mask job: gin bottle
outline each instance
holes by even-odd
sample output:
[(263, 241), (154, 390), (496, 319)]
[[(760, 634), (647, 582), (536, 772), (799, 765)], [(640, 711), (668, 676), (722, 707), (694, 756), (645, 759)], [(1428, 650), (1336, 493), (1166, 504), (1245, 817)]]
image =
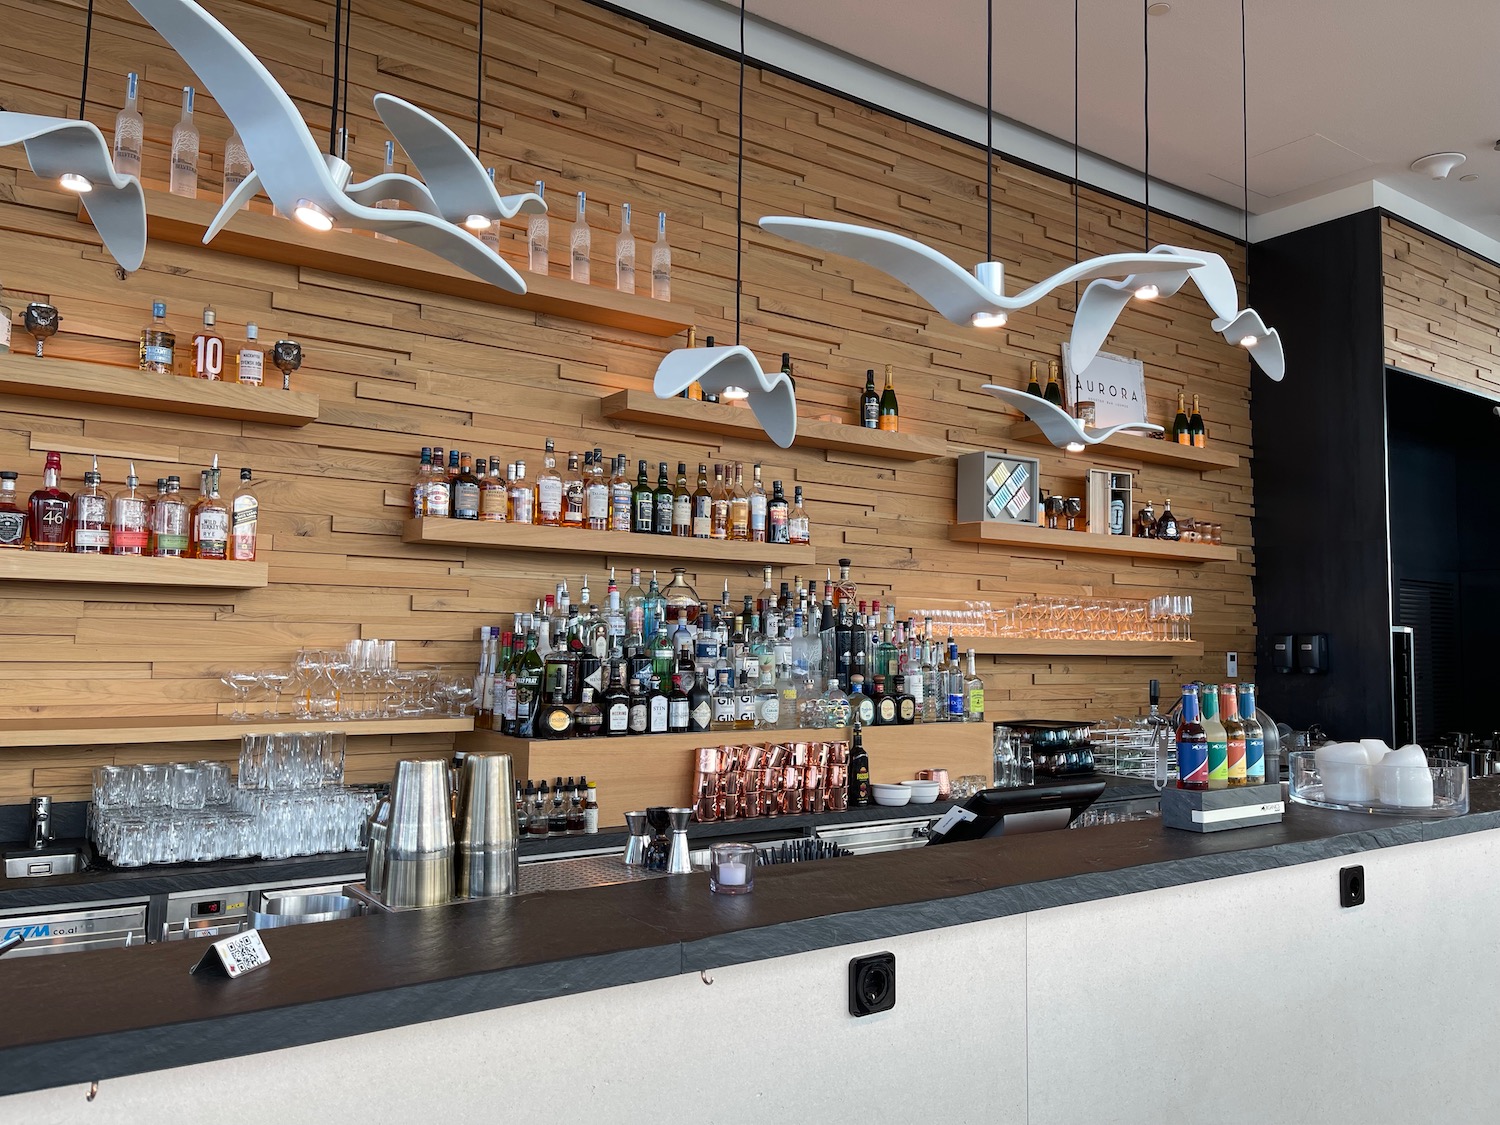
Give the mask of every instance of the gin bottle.
[(94, 457), (94, 468), (84, 473), (85, 488), (74, 494), (72, 501), (72, 552), (82, 554), (108, 554), (110, 549), (111, 498), (101, 487), (102, 477)]
[[(549, 238), (550, 226), (548, 213), (543, 212), (529, 216), (527, 229), (528, 249), (528, 269), (532, 272), (547, 275), (549, 271)], [(535, 184), (535, 192), (538, 197), (544, 199), (545, 188), (544, 181), (538, 180)]]
[(113, 168), (118, 174), (140, 177), (142, 164), (143, 120), (138, 108), (138, 75), (132, 71), (127, 77), (127, 89), (125, 105), (116, 116), (113, 151)]
[(652, 298), (664, 301), (671, 301), (671, 252), (666, 232), (666, 212), (659, 212), (657, 237), (652, 249), (651, 270)]
[(633, 294), (636, 288), (635, 275), (636, 243), (630, 227), (630, 205), (625, 202), (622, 206), (621, 228), (616, 240), (615, 251), (616, 287), (619, 291)]
[(146, 554), (149, 543), (151, 500), (138, 490), (139, 481), (132, 462), (126, 480), (126, 489), (115, 496), (112, 506), (110, 533), (110, 548), (113, 555), (138, 556)]
[(189, 198), (196, 198), (200, 141), (200, 134), (194, 122), (193, 111), (195, 94), (192, 86), (185, 86), (183, 90), (183, 113), (172, 134), (169, 192)]
[(586, 219), (586, 192), (580, 191), (577, 196), (577, 216), (570, 232), (570, 246), (571, 278), (575, 283), (590, 284), (591, 232)]

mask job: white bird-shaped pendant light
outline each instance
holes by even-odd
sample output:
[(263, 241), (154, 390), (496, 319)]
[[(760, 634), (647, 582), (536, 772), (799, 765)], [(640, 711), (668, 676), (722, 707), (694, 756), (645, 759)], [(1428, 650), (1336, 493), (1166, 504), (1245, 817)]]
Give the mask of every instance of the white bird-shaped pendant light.
[(660, 362), (654, 378), (653, 391), (658, 398), (674, 398), (697, 381), (707, 392), (738, 394), (742, 391), (757, 419), (773, 442), (782, 448), (789, 448), (795, 439), (797, 419), (795, 393), (788, 375), (781, 371), (766, 373), (750, 350), (741, 345), (675, 349)]
[(939, 252), (911, 238), (888, 231), (834, 221), (785, 216), (767, 216), (758, 222), (763, 229), (788, 239), (862, 261), (904, 283), (949, 321), (963, 325), (998, 326), (1004, 323), (1005, 314), (1031, 306), (1059, 287), (1098, 278), (1115, 278), (1135, 274), (1179, 271), (1204, 265), (1204, 258), (1196, 253), (1163, 254), (1129, 253), (1108, 255), (1078, 262), (1009, 298), (1003, 292), (1003, 264), (996, 262), (980, 263), (972, 273)]
[(986, 383), (982, 389), (997, 398), (1018, 409), (1037, 425), (1044, 435), (1053, 445), (1078, 451), (1087, 445), (1099, 444), (1120, 431), (1162, 432), (1163, 427), (1157, 424), (1142, 422), (1129, 422), (1098, 429), (1085, 429), (1080, 422), (1052, 403), (1026, 391)]
[[(193, 0), (128, 0), (198, 75), (240, 134), (255, 171), (224, 206), (237, 210), (241, 202), (261, 186), (283, 214), (292, 215), (314, 229), (327, 230), (337, 225), (375, 230), (433, 253), (482, 280), (510, 292), (525, 293), (525, 283), (518, 273), (481, 241), (452, 222), (423, 210), (382, 210), (358, 201), (348, 190), (352, 169), (342, 159), (321, 153), (297, 107), (260, 61), (231, 32)], [(223, 224), (217, 221), (205, 237), (206, 242)]]
[(1278, 332), (1267, 327), (1254, 309), (1240, 310), (1233, 276), (1222, 256), (1214, 253), (1161, 245), (1148, 252), (1165, 260), (1190, 254), (1203, 258), (1202, 265), (1148, 277), (1141, 273), (1118, 281), (1102, 279), (1093, 281), (1081, 295), (1070, 339), (1070, 360), (1075, 370), (1083, 370), (1093, 361), (1120, 315), (1138, 288), (1150, 281), (1160, 298), (1174, 295), (1191, 278), (1215, 316), (1211, 327), (1229, 341), (1246, 347), (1257, 364), (1275, 381), (1281, 381), (1285, 372), (1284, 354)]
[(131, 273), (138, 269), (143, 260), (147, 238), (146, 209), (143, 191), (137, 178), (114, 172), (110, 147), (96, 126), (86, 121), (0, 111), (0, 147), (23, 143), (32, 169), (41, 178), (58, 181), (63, 188), (78, 193), (105, 246), (120, 267)]

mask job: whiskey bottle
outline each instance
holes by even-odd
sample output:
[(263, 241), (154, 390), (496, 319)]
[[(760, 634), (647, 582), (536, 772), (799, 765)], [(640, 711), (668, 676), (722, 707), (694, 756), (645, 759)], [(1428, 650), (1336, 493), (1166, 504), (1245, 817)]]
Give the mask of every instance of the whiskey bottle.
[[(630, 529), (634, 532), (648, 534), (655, 532), (656, 496), (648, 480), (648, 462), (642, 458), (638, 462), (638, 476), (631, 495), (632, 516)], [(665, 467), (663, 463), (663, 477)]]
[(175, 370), (175, 334), (166, 323), (166, 306), (164, 301), (154, 300), (152, 307), (152, 320), (141, 330), (139, 345), (139, 370), (162, 374), (173, 374)]
[[(555, 687), (552, 691), (550, 700), (539, 711), (535, 724), (537, 736), (544, 739), (563, 739), (573, 736), (574, 718), (572, 711), (563, 700), (561, 689)], [(545, 781), (541, 789), (545, 792)]]
[(852, 742), (848, 766), (848, 803), (850, 807), (865, 807), (871, 803), (871, 788), (869, 759), (862, 740), (862, 723), (856, 720), (853, 725)]
[(231, 501), (231, 523), (230, 558), (235, 561), (254, 561), (256, 556), (258, 532), (258, 499), (253, 482), (252, 470), (248, 467), (241, 467), (239, 475), (240, 484)]
[(869, 368), (864, 390), (861, 396), (861, 405), (860, 412), (861, 424), (863, 428), (878, 429), (880, 416), (880, 397), (876, 392), (874, 382), (874, 370)]
[(878, 428), (884, 431), (895, 432), (899, 431), (899, 412), (896, 394), (893, 385), (893, 365), (885, 364), (885, 385), (879, 403)]
[(1048, 381), (1043, 396), (1046, 401), (1060, 408), (1063, 406), (1063, 395), (1061, 383), (1059, 377), (1059, 362), (1053, 359), (1048, 366)]
[(753, 483), (748, 499), (749, 537), (753, 542), (766, 542), (768, 538), (768, 499), (761, 479), (761, 464), (753, 464)]
[(623, 203), (621, 209), (621, 226), (615, 242), (615, 257), (616, 289), (621, 292), (634, 294), (636, 289), (635, 269), (636, 243), (630, 227), (631, 215), (629, 203)]
[(735, 462), (733, 468), (733, 481), (729, 479), (726, 465), (726, 489), (728, 496), (728, 539), (735, 541), (750, 541), (749, 493), (745, 490), (742, 463)]
[(447, 474), (443, 467), (443, 449), (434, 446), (431, 470), (426, 481), (423, 500), (423, 518), (446, 518), (450, 516), (452, 498)]
[(1156, 522), (1156, 537), (1163, 540), (1176, 541), (1180, 540), (1180, 530), (1175, 516), (1171, 511), (1170, 498), (1165, 500), (1163, 510), (1159, 518)]
[(651, 259), (651, 274), (652, 296), (656, 300), (671, 301), (671, 252), (666, 231), (666, 212), (658, 213), (658, 225), (656, 241), (653, 245)]
[(107, 554), (110, 548), (110, 532), (111, 504), (109, 495), (100, 488), (102, 477), (98, 469), (96, 456), (93, 468), (84, 474), (85, 487), (73, 495), (72, 503), (72, 552), (83, 554)]
[(1177, 411), (1173, 421), (1170, 433), (1171, 440), (1177, 443), (1187, 445), (1192, 445), (1192, 438), (1190, 430), (1190, 421), (1186, 411), (1184, 402), (1185, 392), (1179, 391), (1177, 398)]
[(16, 486), (19, 474), (9, 470), (0, 473), (0, 549), (24, 549), (29, 529), (29, 513), (18, 504)]
[(152, 509), (152, 531), (151, 535), (152, 553), (153, 557), (186, 557), (189, 549), (190, 509), (181, 496), (179, 476), (171, 475), (165, 479), (165, 492), (154, 501)]
[(1157, 520), (1152, 503), (1148, 500), (1145, 505), (1136, 515), (1134, 529), (1134, 537), (1143, 538), (1157, 538)]
[(602, 734), (604, 723), (604, 715), (599, 705), (595, 701), (595, 689), (591, 686), (581, 687), (579, 702), (574, 709), (574, 736), (579, 737), (594, 737)]
[(194, 89), (190, 86), (183, 87), (182, 116), (172, 132), (169, 189), (172, 194), (196, 199), (200, 142), (200, 134), (194, 122)]
[(709, 490), (706, 465), (700, 463), (698, 475), (698, 487), (691, 497), (691, 536), (697, 538), (711, 538), (713, 497)]
[(674, 535), (674, 492), (669, 479), (667, 462), (660, 462), (658, 466), (658, 480), (654, 495), (654, 511), (652, 529), (658, 535)]
[(554, 441), (550, 438), (545, 441), (543, 467), (537, 479), (536, 494), (537, 523), (548, 526), (558, 526), (563, 522), (564, 494), (562, 478), (557, 471)]
[(222, 381), (224, 364), (224, 339), (214, 331), (216, 315), (211, 306), (206, 306), (203, 311), (203, 328), (192, 337), (192, 377), (213, 381)]
[(507, 522), (509, 517), (509, 483), (502, 474), (498, 458), (491, 456), (488, 463), (489, 471), (487, 475), (481, 482), (479, 520), (489, 522)]
[(634, 493), (630, 480), (626, 475), (626, 458), (624, 454), (618, 454), (614, 461), (613, 472), (609, 481), (610, 509), (609, 530), (619, 532), (629, 532), (633, 531)]
[(563, 503), (561, 523), (563, 527), (580, 528), (584, 527), (584, 513), (586, 500), (585, 489), (585, 481), (577, 453), (571, 450), (568, 456), (566, 475), (562, 479), (562, 491)]
[(602, 450), (596, 447), (592, 452), (589, 468), (585, 473), (585, 528), (598, 531), (608, 530), (611, 510), (611, 491), (610, 478), (604, 467)]
[[(549, 272), (549, 238), (550, 226), (548, 213), (544, 212), (533, 214), (527, 220), (528, 270), (546, 276)], [(536, 196), (545, 199), (545, 186), (543, 181), (539, 180), (534, 183)]]
[(60, 553), (69, 551), (71, 544), (71, 495), (59, 487), (61, 468), (60, 453), (49, 451), (46, 456), (42, 486), (30, 494), (29, 503), (32, 550)]
[(254, 323), (246, 323), (246, 343), (239, 349), (237, 357), (237, 381), (242, 385), (254, 386), (258, 387), (263, 385), (265, 356), (258, 344), (258, 326)]
[(1042, 387), (1039, 381), (1039, 361), (1033, 360), (1030, 363), (1030, 378), (1026, 389), (1028, 393), (1040, 398), (1043, 394)]
[(708, 530), (709, 539), (729, 539), (729, 486), (724, 479), (726, 466), (714, 463), (713, 517)]
[(1206, 444), (1206, 429), (1200, 406), (1199, 394), (1193, 394), (1192, 413), (1189, 419), (1188, 428), (1191, 445), (1197, 448), (1204, 448)]
[(227, 556), (230, 521), (230, 514), (219, 494), (220, 471), (216, 454), (214, 467), (201, 471), (200, 499), (193, 505), (190, 522), (190, 556), (199, 559), (224, 560)]
[(577, 195), (577, 214), (569, 234), (570, 248), (570, 275), (573, 282), (586, 285), (590, 283), (591, 232), (586, 217), (586, 192), (580, 191)]
[(784, 544), (789, 543), (789, 515), (790, 509), (783, 490), (783, 483), (777, 479), (773, 484), (773, 495), (767, 505), (767, 518), (770, 542)]
[(899, 674), (895, 679), (896, 721), (899, 725), (910, 725), (916, 722), (917, 714), (917, 704), (915, 698), (907, 689), (907, 677)]
[(124, 107), (116, 116), (113, 147), (113, 168), (119, 175), (140, 178), (142, 166), (143, 119), (138, 107), (138, 73), (132, 72), (127, 75), (127, 89)]
[(803, 503), (803, 486), (796, 486), (794, 490), (794, 501), (788, 517), (788, 542), (794, 545), (810, 545), (810, 520)]
[(459, 474), (450, 480), (450, 513), (453, 518), (465, 520), (478, 520), (480, 513), (480, 482), (474, 472), (471, 454), (463, 451), (460, 460)]

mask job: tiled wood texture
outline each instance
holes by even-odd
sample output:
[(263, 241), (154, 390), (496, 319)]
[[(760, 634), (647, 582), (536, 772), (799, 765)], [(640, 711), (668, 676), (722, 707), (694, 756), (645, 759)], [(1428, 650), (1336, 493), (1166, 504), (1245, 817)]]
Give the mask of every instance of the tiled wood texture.
[(1382, 223), (1386, 363), (1465, 389), (1493, 396), (1500, 395), (1500, 267), (1388, 217)]
[[(49, 355), (129, 365), (154, 296), (184, 340), (209, 300), (231, 344), (253, 319), (265, 340), (295, 336), (308, 358), (294, 385), (319, 395), (320, 418), (301, 428), (9, 396), (0, 399), (0, 461), (35, 488), (46, 449), (62, 449), (70, 487), (93, 451), (114, 488), (132, 457), (143, 480), (180, 472), (189, 486), (216, 452), (228, 471), (249, 464), (262, 480), (262, 546), (272, 585), (248, 592), (11, 585), (0, 593), (0, 715), (215, 714), (230, 705), (219, 676), (231, 668), (287, 663), (300, 646), (341, 645), (352, 637), (398, 638), (402, 662), (472, 662), (477, 625), (504, 622), (566, 575), (574, 592), (586, 571), (597, 597), (606, 585), (602, 559), (402, 543), (408, 481), (423, 443), (524, 460), (535, 477), (544, 439), (657, 460), (764, 462), (766, 478), (805, 486), (818, 560), (807, 579), (851, 556), (862, 592), (910, 607), (932, 599), (1010, 602), (1022, 594), (1064, 592), (1140, 597), (1171, 590), (1195, 594), (1194, 632), (1207, 651), (1173, 660), (1082, 656), (982, 661), (990, 714), (1102, 717), (1143, 708), (1146, 680), (1218, 676), (1225, 650), (1238, 650), (1248, 677), (1254, 636), (1247, 357), (1210, 331), (1211, 312), (1193, 292), (1127, 310), (1107, 347), (1145, 360), (1150, 418), (1166, 422), (1178, 389), (1201, 393), (1214, 447), (1242, 455), (1233, 468), (1142, 467), (1134, 495), (1221, 522), (1238, 560), (1195, 565), (950, 542), (955, 476), (951, 457), (912, 463), (601, 418), (598, 400), (619, 390), (643, 390), (671, 340), (210, 249), (153, 241), (141, 272), (122, 280), (70, 196), (37, 179), (17, 147), (0, 152), (0, 262), (9, 305), (51, 299), (65, 319)], [(1088, 459), (1011, 439), (1016, 417), (979, 389), (993, 379), (1023, 384), (1028, 359), (1056, 357), (1073, 319), (1068, 290), (987, 333), (947, 323), (896, 282), (850, 260), (823, 256), (759, 232), (752, 221), (765, 213), (804, 213), (902, 230), (969, 264), (984, 253), (983, 154), (974, 147), (753, 66), (747, 70), (743, 338), (769, 365), (792, 353), (803, 416), (851, 415), (867, 369), (894, 363), (905, 431), (946, 442), (951, 453), (1006, 447), (1040, 458), (1046, 488), (1081, 497)], [(488, 10), (482, 156), (506, 186), (545, 180), (553, 212), (554, 277), (578, 189), (589, 191), (595, 285), (608, 283), (620, 203), (632, 202), (644, 266), (658, 209), (668, 212), (674, 258), (673, 299), (694, 308), (700, 333), (734, 340), (736, 63), (579, 0), (515, 0)], [(473, 131), (476, 5), (425, 0), (363, 0), (354, 7), (348, 125), (357, 175), (377, 172), (385, 137), (370, 97), (385, 89), (434, 110), (466, 139)], [(187, 68), (122, 0), (97, 0), (87, 114), (110, 135), (129, 69), (143, 75), (147, 179), (161, 180)], [(214, 0), (213, 12), (260, 55), (326, 139), (333, 5), (319, 0)], [(84, 0), (0, 0), (0, 15), (27, 43), (0, 73), (0, 103), (12, 111), (77, 114)], [(1074, 200), (1071, 185), (997, 158), (994, 246), (1014, 291), (1074, 260)], [(145, 754), (109, 746), (6, 753), (0, 760), (0, 800), (82, 795), (88, 766)], [(1140, 247), (1141, 210), (1087, 190), (1080, 199), (1082, 255)], [(352, 740), (351, 777), (385, 777), (395, 756), (447, 751), (445, 736)], [(205, 155), (201, 191), (216, 196), (227, 124), (205, 92), (197, 103)], [(1156, 216), (1151, 239), (1218, 250), (1241, 273), (1242, 249), (1224, 237)], [(698, 564), (689, 577), (704, 596), (759, 587), (757, 568)], [(520, 264), (525, 251), (514, 223), (504, 231), (501, 251)]]

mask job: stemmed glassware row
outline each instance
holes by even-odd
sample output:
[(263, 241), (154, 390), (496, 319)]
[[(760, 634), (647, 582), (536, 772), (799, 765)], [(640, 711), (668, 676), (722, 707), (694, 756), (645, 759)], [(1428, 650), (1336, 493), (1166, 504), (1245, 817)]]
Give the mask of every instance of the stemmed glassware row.
[(402, 668), (396, 661), (395, 640), (354, 639), (343, 649), (300, 649), (289, 668), (269, 668), (256, 671), (230, 670), (221, 681), (236, 694), (230, 720), (247, 721), (255, 718), (250, 705), (250, 693), (259, 686), (265, 706), (259, 718), (270, 720), (287, 717), (328, 721), (469, 714), (473, 701), (472, 672), (457, 666), (429, 665)]
[(1035, 595), (1017, 599), (1012, 607), (994, 606), (989, 601), (965, 602), (963, 608), (949, 607), (915, 610), (915, 617), (931, 619), (938, 639), (951, 632), (954, 637), (990, 637), (1040, 639), (1151, 640), (1190, 641), (1191, 637), (1192, 598), (1188, 595), (1162, 595), (1148, 599), (1105, 598), (1081, 594), (1077, 595)]

